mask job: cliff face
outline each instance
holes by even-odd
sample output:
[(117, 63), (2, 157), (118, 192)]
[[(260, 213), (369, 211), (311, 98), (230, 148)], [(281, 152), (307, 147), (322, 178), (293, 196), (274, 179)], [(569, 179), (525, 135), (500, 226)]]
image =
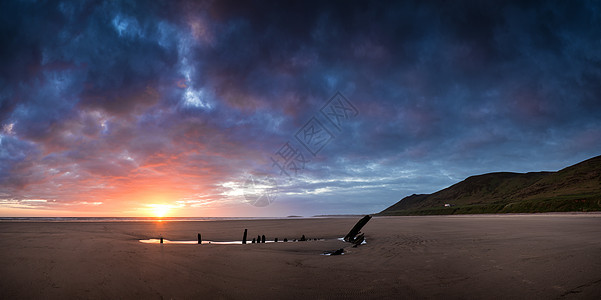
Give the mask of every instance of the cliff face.
[[(382, 215), (404, 215), (478, 213), (529, 212), (564, 211), (584, 211), (601, 210), (601, 155), (555, 172), (543, 172), (517, 173), (501, 172), (472, 176), (456, 184), (432, 194), (411, 195), (394, 204), (380, 213)], [(450, 208), (444, 205), (451, 204)]]

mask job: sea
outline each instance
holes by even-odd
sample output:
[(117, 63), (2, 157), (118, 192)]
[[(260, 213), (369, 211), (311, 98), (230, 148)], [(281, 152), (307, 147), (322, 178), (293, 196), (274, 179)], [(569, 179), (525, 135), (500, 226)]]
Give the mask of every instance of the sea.
[(155, 217), (0, 217), (0, 222), (137, 222), (176, 221), (180, 222), (185, 221), (213, 221), (236, 220), (258, 220), (281, 219), (291, 219), (288, 217), (165, 217), (161, 218)]

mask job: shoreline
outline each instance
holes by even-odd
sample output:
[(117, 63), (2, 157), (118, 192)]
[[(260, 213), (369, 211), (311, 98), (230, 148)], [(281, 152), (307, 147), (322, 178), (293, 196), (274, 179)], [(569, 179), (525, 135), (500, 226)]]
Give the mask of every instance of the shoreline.
[[(0, 223), (21, 222), (42, 223), (46, 222), (51, 223), (63, 222), (64, 223), (93, 222), (101, 223), (104, 222), (110, 223), (117, 222), (139, 222), (143, 223), (148, 222), (203, 222), (226, 221), (280, 220), (294, 220), (317, 219), (350, 219), (354, 218), (359, 219), (365, 215), (316, 215), (306, 217), (302, 216), (272, 217), (167, 217), (163, 218), (151, 217), (0, 217)], [(581, 212), (577, 210), (572, 212), (551, 212), (529, 213), (513, 213), (469, 214), (455, 214), (433, 215), (388, 215), (368, 214), (375, 218), (418, 217), (447, 217), (451, 216), (458, 217), (483, 216), (492, 216), (539, 215), (601, 215), (601, 211)]]

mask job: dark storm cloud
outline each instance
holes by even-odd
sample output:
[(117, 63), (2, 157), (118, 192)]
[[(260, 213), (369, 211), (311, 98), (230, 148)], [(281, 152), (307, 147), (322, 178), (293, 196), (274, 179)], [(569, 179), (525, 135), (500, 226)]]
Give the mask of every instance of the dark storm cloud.
[(203, 189), (213, 203), (228, 190), (223, 184), (238, 181), (253, 170), (273, 170), (269, 159), (287, 140), (295, 143), (294, 134), (339, 90), (356, 106), (360, 116), (347, 121), (324, 150), (310, 160), (304, 173), (283, 185), (281, 202), (293, 207), (302, 200), (340, 212), (358, 212), (368, 207), (377, 210), (408, 194), (431, 192), (471, 175), (485, 172), (553, 170), (599, 154), (601, 135), (601, 8), (594, 2), (482, 1), (308, 2), (146, 1), (7, 1), (0, 4), (0, 122), (1, 146), (0, 191), (15, 199), (27, 197), (74, 199), (64, 186), (86, 185), (86, 192), (132, 187), (137, 179), (170, 184), (177, 190)]

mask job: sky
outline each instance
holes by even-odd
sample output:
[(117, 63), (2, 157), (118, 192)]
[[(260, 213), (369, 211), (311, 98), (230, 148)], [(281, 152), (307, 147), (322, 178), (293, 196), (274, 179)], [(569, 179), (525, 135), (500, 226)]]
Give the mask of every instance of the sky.
[(554, 171), (601, 154), (601, 3), (595, 1), (142, 1), (1, 1), (0, 11), (0, 216), (270, 216), (375, 213), (412, 194), (432, 193), (474, 175), (492, 172)]

